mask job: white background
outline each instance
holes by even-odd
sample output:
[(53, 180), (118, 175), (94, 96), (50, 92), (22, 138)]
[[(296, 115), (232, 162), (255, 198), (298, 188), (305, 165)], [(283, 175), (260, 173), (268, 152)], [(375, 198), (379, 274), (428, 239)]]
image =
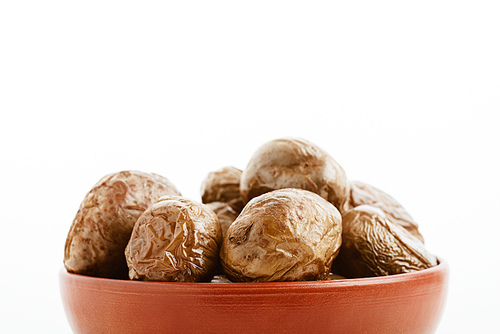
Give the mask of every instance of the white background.
[(448, 303), (437, 333), (498, 333), (499, 289), (499, 176), (500, 46), (500, 11), (496, 1), (344, 1), (344, 5), (328, 2), (220, 1), (178, 1), (174, 4), (161, 1), (16, 1), (0, 2), (0, 239), (0, 333), (70, 333), (59, 297), (58, 273), (62, 266), (64, 241), (75, 213), (86, 192), (105, 174), (129, 168), (162, 174), (174, 182), (184, 195), (199, 200), (199, 185), (208, 172), (227, 165), (244, 168), (254, 150), (268, 140), (284, 136), (302, 136), (327, 150), (344, 168), (349, 178), (367, 181), (396, 197), (418, 221), (429, 249), (448, 261), (451, 269)]

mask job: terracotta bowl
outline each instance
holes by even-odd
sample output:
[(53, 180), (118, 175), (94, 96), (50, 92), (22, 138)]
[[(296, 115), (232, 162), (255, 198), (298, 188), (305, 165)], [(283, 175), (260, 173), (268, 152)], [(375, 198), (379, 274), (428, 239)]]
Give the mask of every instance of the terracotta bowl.
[(130, 281), (98, 278), (72, 274), (62, 270), (60, 274), (60, 284), (64, 309), (74, 333), (218, 333), (385, 333), (433, 333), (438, 326), (446, 299), (449, 269), (447, 263), (441, 259), (439, 266), (417, 272), (383, 277), (326, 281), (258, 283), (179, 283)]

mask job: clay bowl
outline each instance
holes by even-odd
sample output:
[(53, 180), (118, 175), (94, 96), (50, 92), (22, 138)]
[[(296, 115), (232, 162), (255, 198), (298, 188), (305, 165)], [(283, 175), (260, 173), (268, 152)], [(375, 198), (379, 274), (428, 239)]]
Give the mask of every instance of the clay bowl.
[(433, 333), (437, 327), (445, 304), (449, 271), (447, 263), (441, 260), (438, 266), (417, 272), (383, 277), (326, 281), (259, 283), (183, 283), (131, 281), (99, 278), (70, 274), (63, 270), (60, 274), (60, 284), (64, 308), (70, 324), (75, 333), (234, 333)]

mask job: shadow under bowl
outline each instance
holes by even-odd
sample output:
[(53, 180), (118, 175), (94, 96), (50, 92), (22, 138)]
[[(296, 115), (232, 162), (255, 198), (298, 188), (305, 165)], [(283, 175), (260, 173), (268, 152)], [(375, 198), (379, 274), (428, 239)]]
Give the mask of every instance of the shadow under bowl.
[(319, 281), (252, 283), (187, 283), (131, 281), (91, 277), (68, 273), (63, 269), (60, 273), (60, 287), (65, 311), (71, 327), (75, 333), (219, 333), (383, 333), (433, 333), (438, 326), (446, 300), (449, 270), (447, 262), (441, 260), (437, 266), (417, 272), (380, 277)]

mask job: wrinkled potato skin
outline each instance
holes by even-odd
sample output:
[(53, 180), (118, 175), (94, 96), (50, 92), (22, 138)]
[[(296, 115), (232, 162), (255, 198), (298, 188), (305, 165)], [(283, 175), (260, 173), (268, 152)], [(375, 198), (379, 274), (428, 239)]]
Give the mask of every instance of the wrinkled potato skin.
[(222, 233), (222, 237), (224, 238), (230, 225), (235, 221), (238, 216), (238, 212), (234, 210), (233, 206), (228, 203), (220, 202), (213, 202), (205, 204), (212, 210), (213, 210), (218, 217), (220, 222)]
[(388, 194), (379, 189), (361, 181), (350, 181), (350, 203), (353, 208), (362, 205), (370, 205), (380, 209), (386, 213), (391, 221), (403, 227), (421, 241), (424, 242), (424, 238), (420, 233), (418, 229), (418, 225), (412, 217), (401, 204)]
[(148, 208), (140, 217), (135, 225), (129, 242), (125, 250), (125, 255), (129, 269), (129, 277), (133, 280), (185, 282), (209, 282), (213, 276), (219, 263), (218, 259), (219, 247), (222, 241), (222, 234), (219, 221), (215, 213), (205, 205), (179, 196), (165, 196)]
[(201, 190), (202, 203), (206, 204), (213, 202), (225, 202), (231, 204), (235, 210), (239, 213), (245, 205), (240, 193), (240, 181), (242, 173), (242, 170), (232, 166), (228, 166), (209, 173), (203, 181), (201, 186)]
[(229, 228), (223, 242), (220, 257), (224, 271), (229, 280), (237, 282), (297, 281), (326, 279), (329, 274), (331, 265), (340, 248), (342, 228), (340, 213), (333, 205), (314, 193), (300, 189), (284, 189), (266, 193), (253, 199), (248, 203), (235, 221)]
[(343, 241), (339, 255), (335, 262), (340, 274), (349, 278), (354, 278), (391, 275), (416, 271), (432, 267), (437, 264), (437, 258), (426, 250), (422, 242), (400, 226), (390, 221), (388, 216), (380, 209), (366, 205), (361, 205), (349, 211), (342, 216), (343, 231), (342, 236)]
[(104, 176), (90, 191), (84, 198), (74, 219), (66, 240), (64, 262), (65, 268), (70, 272), (92, 276), (112, 278), (128, 278), (128, 269), (123, 253), (131, 234), (134, 225), (139, 216), (156, 200), (163, 195), (180, 195), (180, 193), (169, 180), (159, 175), (135, 171), (122, 171)]
[(319, 195), (334, 205), (341, 213), (348, 209), (349, 191), (349, 184), (345, 173), (341, 166), (326, 152), (314, 144), (303, 139), (295, 138), (284, 138), (270, 141), (259, 148), (253, 155), (241, 177), (240, 190), (244, 201), (246, 202), (257, 196), (273, 190), (287, 188), (297, 188), (311, 191)]

